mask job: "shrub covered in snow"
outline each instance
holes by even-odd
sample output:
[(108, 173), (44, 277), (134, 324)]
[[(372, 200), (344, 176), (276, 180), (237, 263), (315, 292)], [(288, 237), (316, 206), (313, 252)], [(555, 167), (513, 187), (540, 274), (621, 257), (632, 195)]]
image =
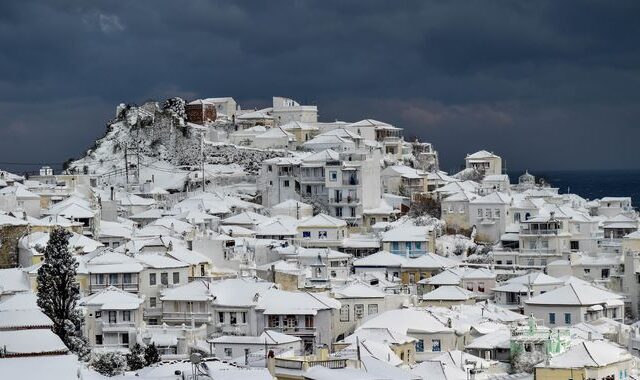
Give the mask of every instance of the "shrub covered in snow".
[(97, 372), (105, 376), (111, 377), (122, 374), (126, 370), (127, 362), (125, 358), (121, 353), (117, 352), (106, 352), (97, 354), (91, 362), (91, 367)]

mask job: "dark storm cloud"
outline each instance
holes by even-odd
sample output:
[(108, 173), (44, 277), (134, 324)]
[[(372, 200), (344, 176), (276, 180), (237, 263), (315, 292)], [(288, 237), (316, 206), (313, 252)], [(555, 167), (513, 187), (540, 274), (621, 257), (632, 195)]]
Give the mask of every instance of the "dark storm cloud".
[(59, 162), (84, 150), (100, 135), (119, 102), (140, 102), (177, 95), (190, 99), (203, 96), (233, 96), (246, 108), (268, 104), (271, 95), (283, 95), (319, 105), (322, 120), (356, 120), (366, 117), (378, 118), (405, 128), (405, 134), (433, 142), (440, 153), (444, 169), (456, 169), (465, 154), (485, 147), (504, 156), (510, 168), (640, 168), (635, 146), (640, 136), (640, 44), (639, 2), (635, 1), (357, 1), (129, 1), (42, 1), (0, 1), (0, 161)]

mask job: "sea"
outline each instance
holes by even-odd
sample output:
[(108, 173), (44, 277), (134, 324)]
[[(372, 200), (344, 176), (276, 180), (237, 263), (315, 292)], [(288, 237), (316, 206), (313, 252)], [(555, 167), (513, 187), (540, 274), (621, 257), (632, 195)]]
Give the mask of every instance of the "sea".
[[(636, 170), (580, 170), (536, 171), (529, 170), (529, 173), (535, 176), (536, 180), (542, 178), (553, 187), (559, 188), (559, 193), (566, 193), (570, 192), (581, 196), (590, 200), (607, 196), (628, 196), (632, 198), (632, 204), (637, 210), (640, 206), (640, 169)], [(517, 183), (518, 177), (525, 171), (509, 171), (508, 174), (512, 183)]]

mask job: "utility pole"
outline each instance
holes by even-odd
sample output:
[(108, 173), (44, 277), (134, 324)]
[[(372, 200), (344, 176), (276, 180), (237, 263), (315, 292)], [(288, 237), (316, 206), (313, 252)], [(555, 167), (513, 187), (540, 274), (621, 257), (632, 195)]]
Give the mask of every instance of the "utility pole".
[(128, 150), (126, 146), (125, 145), (124, 151), (125, 167), (126, 183), (128, 189), (129, 179), (129, 173), (128, 154)]
[(203, 194), (205, 191), (205, 183), (206, 185), (205, 176), (205, 164), (204, 145), (204, 135), (201, 135), (201, 155), (202, 175), (202, 188)]

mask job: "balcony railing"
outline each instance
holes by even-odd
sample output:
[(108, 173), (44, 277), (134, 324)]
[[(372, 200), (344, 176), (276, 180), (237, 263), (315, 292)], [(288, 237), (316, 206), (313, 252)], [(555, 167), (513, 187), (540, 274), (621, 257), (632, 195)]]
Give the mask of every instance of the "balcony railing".
[(130, 321), (126, 321), (128, 322), (103, 322), (102, 324), (102, 328), (103, 332), (129, 331), (134, 328), (135, 328), (135, 323)]
[(152, 307), (154, 308), (149, 307), (145, 307), (143, 313), (144, 317), (158, 317), (162, 316), (163, 310), (162, 312), (162, 307)]
[(93, 292), (97, 292), (111, 286), (121, 289), (128, 292), (136, 293), (139, 291), (139, 287), (137, 283), (114, 283), (104, 284), (90, 283), (90, 290), (93, 294)]
[(322, 366), (327, 368), (334, 369), (346, 368), (347, 363), (347, 359), (338, 359), (316, 360), (312, 360), (281, 358), (275, 358), (275, 366), (278, 368), (282, 368), (296, 370), (302, 370), (305, 368), (309, 368), (317, 366)]
[(334, 204), (355, 204), (360, 202), (360, 199), (357, 197), (343, 197), (341, 198), (337, 198), (329, 199), (329, 203)]
[(211, 317), (209, 313), (205, 312), (163, 312), (162, 317), (164, 321), (169, 321), (173, 322), (178, 321), (184, 321), (188, 322), (192, 320), (196, 322), (208, 322)]
[(284, 326), (277, 327), (271, 326), (267, 328), (270, 330), (274, 330), (285, 334), (298, 335), (315, 335), (316, 329), (315, 327), (306, 327), (302, 326), (302, 327), (297, 326), (293, 327), (282, 327)]
[(347, 186), (354, 186), (359, 184), (360, 182), (358, 178), (343, 178), (342, 185)]
[(541, 230), (531, 229), (521, 229), (520, 234), (525, 235), (557, 235), (562, 230), (554, 229)]

